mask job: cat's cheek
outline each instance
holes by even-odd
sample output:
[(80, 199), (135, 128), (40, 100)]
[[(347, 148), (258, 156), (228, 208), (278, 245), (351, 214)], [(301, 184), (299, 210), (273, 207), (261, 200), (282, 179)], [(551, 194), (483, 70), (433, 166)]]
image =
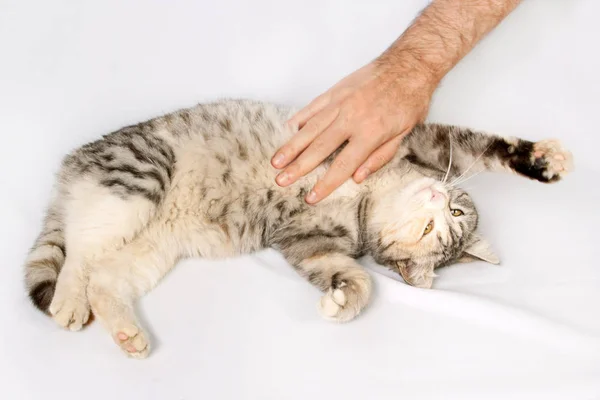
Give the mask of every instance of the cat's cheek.
[(427, 222), (424, 218), (419, 218), (411, 221), (403, 225), (397, 230), (395, 240), (397, 242), (407, 246), (413, 246), (417, 244), (422, 237), (423, 229)]

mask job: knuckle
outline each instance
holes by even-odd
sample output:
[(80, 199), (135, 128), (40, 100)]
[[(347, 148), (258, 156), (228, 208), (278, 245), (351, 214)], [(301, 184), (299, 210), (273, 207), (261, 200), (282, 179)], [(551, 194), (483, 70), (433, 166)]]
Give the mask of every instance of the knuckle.
[(309, 120), (304, 124), (303, 130), (308, 133), (317, 133), (319, 129), (319, 125), (317, 121), (314, 118)]
[(375, 164), (379, 167), (385, 165), (389, 160), (389, 156), (388, 158), (387, 154), (377, 154), (375, 157)]
[(331, 92), (327, 91), (316, 98), (314, 104), (314, 108), (318, 108), (322, 107), (322, 106), (330, 103), (331, 101), (332, 96)]
[(315, 98), (303, 108), (302, 112), (305, 117), (305, 119), (309, 118), (320, 110), (321, 106), (320, 105), (320, 100), (317, 96), (317, 98)]
[(367, 123), (368, 128), (368, 132), (364, 132), (372, 139), (380, 139), (385, 140), (390, 130), (382, 119), (378, 117), (379, 118), (372, 119)]
[(341, 98), (345, 98), (349, 97), (354, 93), (354, 89), (352, 88), (347, 87), (343, 87), (338, 89), (336, 94)]
[(325, 137), (324, 139), (321, 135), (314, 140), (312, 145), (315, 152), (320, 153), (322, 153), (323, 149), (326, 147), (327, 141)]
[(344, 159), (339, 157), (333, 161), (332, 168), (333, 168), (343, 173), (350, 173), (350, 164)]

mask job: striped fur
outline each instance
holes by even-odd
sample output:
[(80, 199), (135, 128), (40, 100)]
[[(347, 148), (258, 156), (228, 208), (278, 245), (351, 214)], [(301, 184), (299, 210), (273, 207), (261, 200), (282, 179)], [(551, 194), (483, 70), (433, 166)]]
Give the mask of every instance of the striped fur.
[[(285, 189), (274, 184), (276, 172), (269, 163), (272, 155), (294, 132), (284, 124), (294, 111), (285, 107), (244, 100), (225, 100), (181, 110), (113, 132), (94, 142), (81, 147), (66, 156), (57, 177), (55, 192), (40, 234), (25, 263), (25, 282), (34, 305), (53, 316), (58, 324), (72, 330), (80, 330), (92, 313), (106, 326), (116, 343), (130, 356), (142, 358), (150, 352), (148, 339), (132, 308), (137, 299), (152, 288), (184, 257), (221, 258), (250, 253), (270, 246), (279, 250), (298, 273), (324, 292), (319, 305), (322, 316), (337, 321), (347, 321), (359, 314), (369, 301), (371, 290), (370, 276), (355, 260), (366, 253), (403, 276), (408, 284), (431, 288), (435, 268), (456, 262), (477, 259), (498, 262), (486, 241), (477, 234), (478, 211), (467, 193), (449, 183), (462, 174), (482, 170), (514, 172), (546, 183), (560, 179), (570, 169), (571, 157), (556, 141), (533, 143), (519, 139), (507, 139), (455, 127), (429, 124), (417, 126), (406, 138), (396, 158), (359, 186), (350, 180), (317, 206), (308, 206), (303, 198), (331, 163), (331, 157), (310, 174)], [(450, 162), (449, 142), (453, 146), (453, 155), (448, 182), (440, 182)], [(433, 229), (424, 235), (428, 220)]]
[(33, 302), (40, 310), (47, 312), (54, 295), (55, 285), (66, 256), (63, 221), (58, 211), (56, 202), (52, 202), (48, 210), (44, 221), (43, 228), (32, 248), (26, 261), (25, 279), (28, 291)]

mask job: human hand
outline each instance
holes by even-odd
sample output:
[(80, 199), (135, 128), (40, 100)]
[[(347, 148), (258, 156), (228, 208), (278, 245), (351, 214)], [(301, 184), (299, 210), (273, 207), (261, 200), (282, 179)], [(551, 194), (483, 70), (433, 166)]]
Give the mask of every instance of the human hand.
[(393, 158), (404, 136), (418, 123), (426, 117), (435, 83), (428, 75), (409, 65), (390, 67), (374, 61), (346, 77), (293, 116), (287, 124), (300, 129), (273, 157), (272, 164), (275, 168), (286, 168), (277, 175), (276, 182), (281, 186), (287, 186), (310, 172), (348, 140), (347, 145), (334, 160), (326, 173), (304, 200), (312, 205), (326, 197), (352, 176), (358, 184), (370, 174), (378, 170)]

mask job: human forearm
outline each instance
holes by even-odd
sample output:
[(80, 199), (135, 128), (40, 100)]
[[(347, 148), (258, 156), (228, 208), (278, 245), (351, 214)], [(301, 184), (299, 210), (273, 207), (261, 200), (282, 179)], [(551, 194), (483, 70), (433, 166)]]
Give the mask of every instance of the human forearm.
[(375, 61), (379, 66), (385, 68), (397, 69), (402, 72), (407, 66), (422, 74), (428, 81), (432, 91), (444, 76), (490, 31), (495, 27), (519, 4), (521, 0), (434, 0), (415, 20), (412, 25)]

